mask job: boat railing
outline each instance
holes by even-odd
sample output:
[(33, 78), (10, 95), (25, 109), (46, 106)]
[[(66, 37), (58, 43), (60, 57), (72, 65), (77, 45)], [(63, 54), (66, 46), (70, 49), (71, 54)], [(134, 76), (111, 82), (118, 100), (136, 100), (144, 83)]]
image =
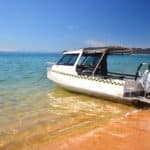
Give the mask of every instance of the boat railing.
[(113, 76), (112, 77), (114, 76), (122, 78), (135, 79), (135, 77), (136, 75), (131, 74), (127, 74), (114, 72), (107, 72), (108, 77), (109, 76)]
[[(104, 52), (99, 60), (92, 73), (93, 77), (95, 74), (95, 73), (97, 70), (100, 64), (103, 60), (103, 59), (106, 54), (105, 52)], [(105, 67), (106, 67), (106, 66), (105, 65)]]

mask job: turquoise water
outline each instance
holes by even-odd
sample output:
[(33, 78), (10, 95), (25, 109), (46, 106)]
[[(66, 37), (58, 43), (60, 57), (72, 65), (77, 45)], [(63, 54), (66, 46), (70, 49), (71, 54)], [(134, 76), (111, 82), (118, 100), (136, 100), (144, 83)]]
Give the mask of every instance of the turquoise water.
[[(95, 125), (96, 126), (116, 118), (123, 116), (127, 113), (132, 112), (135, 108), (98, 99), (95, 98), (68, 92), (58, 87), (53, 83), (46, 78), (46, 74), (47, 62), (55, 62), (59, 59), (60, 55), (59, 54), (41, 53), (0, 53), (0, 149), (34, 149), (34, 146), (38, 144), (40, 145), (44, 142), (50, 142), (55, 139), (56, 140), (61, 136), (71, 132), (77, 132), (79, 128), (82, 129)], [(137, 60), (143, 61), (149, 61), (149, 57), (143, 57), (142, 60), (137, 55), (134, 59), (134, 62), (130, 63), (131, 66), (129, 70), (135, 65)], [(121, 70), (120, 63), (116, 61), (122, 61), (121, 58), (117, 60), (114, 57), (110, 58), (111, 66), (114, 62), (120, 71)], [(128, 67), (126, 65), (126, 70)], [(115, 67), (112, 69), (116, 69)]]

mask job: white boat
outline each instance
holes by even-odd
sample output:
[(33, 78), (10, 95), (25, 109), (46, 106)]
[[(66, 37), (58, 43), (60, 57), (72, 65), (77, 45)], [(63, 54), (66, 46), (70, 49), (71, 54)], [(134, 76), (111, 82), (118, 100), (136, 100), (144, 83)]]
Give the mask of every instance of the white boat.
[[(95, 48), (85, 48), (72, 51), (64, 51), (61, 59), (55, 64), (51, 67), (47, 69), (47, 75), (48, 79), (49, 79), (65, 89), (76, 92), (81, 93), (87, 94), (93, 96), (100, 97), (118, 102), (130, 104), (134, 104), (145, 103), (150, 104), (150, 64), (144, 62), (137, 67), (135, 74), (127, 74), (123, 73), (111, 72), (108, 69), (108, 65), (107, 58), (111, 55), (119, 55), (126, 54), (124, 55), (142, 54), (149, 53), (149, 50), (139, 49), (131, 49), (119, 47), (99, 47)], [(147, 65), (147, 69), (142, 69)]]

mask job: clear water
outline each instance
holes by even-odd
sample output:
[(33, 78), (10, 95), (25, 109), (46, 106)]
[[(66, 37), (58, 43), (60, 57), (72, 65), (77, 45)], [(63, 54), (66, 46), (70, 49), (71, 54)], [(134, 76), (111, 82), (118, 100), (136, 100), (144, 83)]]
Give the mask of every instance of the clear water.
[(34, 149), (36, 146), (46, 142), (50, 142), (54, 140), (59, 140), (60, 137), (65, 137), (69, 134), (90, 128), (91, 127), (95, 127), (105, 123), (113, 119), (123, 116), (127, 113), (132, 112), (135, 108), (120, 104), (110, 102), (83, 95), (68, 92), (58, 87), (53, 83), (46, 78), (46, 73), (47, 61), (55, 62), (59, 59), (60, 55), (58, 54), (48, 54), (22, 53), (0, 53), (0, 149)]

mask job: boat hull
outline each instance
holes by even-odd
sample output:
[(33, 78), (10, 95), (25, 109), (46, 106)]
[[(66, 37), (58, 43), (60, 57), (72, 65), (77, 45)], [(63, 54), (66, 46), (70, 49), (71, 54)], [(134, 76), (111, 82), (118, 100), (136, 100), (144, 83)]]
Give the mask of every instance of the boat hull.
[(48, 69), (47, 74), (48, 79), (49, 79), (54, 82), (58, 85), (70, 91), (79, 93), (86, 94), (91, 96), (103, 98), (103, 99), (130, 105), (149, 104), (150, 106), (150, 102), (148, 99), (137, 97), (124, 97), (125, 83), (126, 82), (122, 80), (110, 79), (103, 79), (99, 77), (99, 78), (94, 77), (82, 76), (74, 74), (70, 74), (66, 72), (60, 72), (56, 70), (50, 69)]
[(124, 86), (125, 82), (123, 81), (118, 80), (114, 79), (105, 79), (93, 77), (89, 77), (85, 76), (75, 75), (67, 73), (56, 71), (57, 70), (48, 69), (47, 74), (48, 79), (52, 80), (54, 82), (60, 86), (70, 91), (81, 93), (97, 97), (102, 97), (106, 99), (110, 99), (118, 102), (123, 101), (123, 103), (125, 103), (127, 102), (123, 100), (124, 90)]

